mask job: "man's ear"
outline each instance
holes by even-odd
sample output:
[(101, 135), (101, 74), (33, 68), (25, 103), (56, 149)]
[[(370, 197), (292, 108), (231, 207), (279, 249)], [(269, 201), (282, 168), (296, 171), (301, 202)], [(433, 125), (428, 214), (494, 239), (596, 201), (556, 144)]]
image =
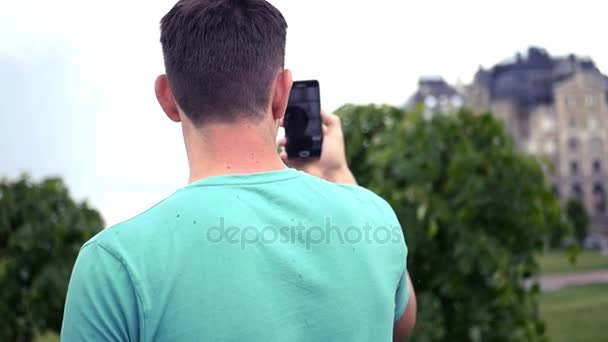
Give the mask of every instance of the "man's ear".
[(272, 111), (274, 120), (282, 120), (284, 116), (287, 109), (288, 102), (289, 96), (293, 83), (291, 71), (287, 70), (282, 70), (278, 75), (274, 83), (271, 101)]
[(160, 75), (156, 80), (155, 85), (155, 89), (157, 100), (169, 119), (175, 122), (181, 122), (181, 119), (178, 107), (171, 90), (168, 79), (166, 75)]

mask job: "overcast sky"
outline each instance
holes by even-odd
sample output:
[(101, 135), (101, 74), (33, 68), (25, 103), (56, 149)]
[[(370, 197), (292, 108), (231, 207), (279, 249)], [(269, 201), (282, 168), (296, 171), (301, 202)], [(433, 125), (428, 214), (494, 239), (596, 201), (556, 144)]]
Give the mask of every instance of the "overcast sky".
[[(173, 0), (150, 1), (146, 0), (34, 0), (26, 1), (0, 0), (0, 176), (15, 177), (25, 170), (36, 177), (59, 175), (64, 177), (76, 198), (87, 199), (102, 212), (108, 224), (114, 224), (142, 212), (186, 183), (188, 174), (179, 128), (166, 119), (156, 103), (153, 91), (154, 78), (163, 71), (158, 25), (159, 20), (174, 4)], [(421, 75), (443, 75), (449, 82), (470, 81), (480, 64), (489, 67), (532, 45), (544, 47), (557, 56), (572, 53), (593, 58), (604, 73), (608, 72), (606, 8), (600, 1), (514, 0), (508, 1), (482, 0), (438, 1), (277, 0), (272, 2), (281, 10), (289, 23), (287, 67), (293, 70), (296, 79), (318, 79), (321, 85), (323, 107), (332, 110), (346, 103), (383, 103), (402, 105), (415, 89), (417, 80)]]

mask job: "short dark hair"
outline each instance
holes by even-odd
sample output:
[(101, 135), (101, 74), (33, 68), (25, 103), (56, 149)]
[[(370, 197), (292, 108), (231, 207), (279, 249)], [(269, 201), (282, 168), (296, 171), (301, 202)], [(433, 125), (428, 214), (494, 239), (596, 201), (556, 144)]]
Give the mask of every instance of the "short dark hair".
[(167, 76), (176, 101), (180, 107), (195, 125), (201, 125), (208, 122), (231, 122), (244, 118), (259, 119), (269, 106), (271, 89), (277, 72), (284, 67), (287, 23), (279, 10), (265, 0), (180, 0), (161, 21), (161, 40)]

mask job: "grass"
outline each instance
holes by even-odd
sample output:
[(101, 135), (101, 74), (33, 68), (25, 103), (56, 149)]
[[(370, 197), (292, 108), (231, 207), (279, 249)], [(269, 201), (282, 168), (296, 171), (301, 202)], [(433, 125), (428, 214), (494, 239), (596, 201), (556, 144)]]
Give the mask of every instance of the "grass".
[(541, 273), (544, 275), (550, 274), (565, 273), (579, 272), (600, 270), (604, 270), (608, 271), (608, 257), (604, 256), (597, 252), (583, 251), (578, 255), (576, 264), (571, 264), (568, 259), (566, 252), (550, 252), (539, 257), (539, 262), (541, 269)]
[(548, 334), (552, 342), (569, 342), (573, 341), (580, 342), (595, 342), (608, 341), (608, 285), (591, 285), (579, 287), (569, 288), (555, 292), (542, 294), (540, 302), (541, 308), (541, 312), (547, 324)]

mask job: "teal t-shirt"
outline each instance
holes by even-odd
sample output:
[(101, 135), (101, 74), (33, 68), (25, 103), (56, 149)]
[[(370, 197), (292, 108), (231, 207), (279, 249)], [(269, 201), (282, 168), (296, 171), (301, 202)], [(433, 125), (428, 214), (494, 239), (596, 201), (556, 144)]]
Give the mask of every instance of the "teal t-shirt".
[(407, 250), (399, 223), (391, 207), (378, 196), (360, 187), (334, 184), (292, 169), (266, 173), (208, 178), (189, 185), (142, 214), (126, 222), (105, 230), (84, 245), (75, 264), (68, 291), (61, 337), (63, 341), (391, 341), (394, 321), (402, 316), (408, 301), (406, 261)]

